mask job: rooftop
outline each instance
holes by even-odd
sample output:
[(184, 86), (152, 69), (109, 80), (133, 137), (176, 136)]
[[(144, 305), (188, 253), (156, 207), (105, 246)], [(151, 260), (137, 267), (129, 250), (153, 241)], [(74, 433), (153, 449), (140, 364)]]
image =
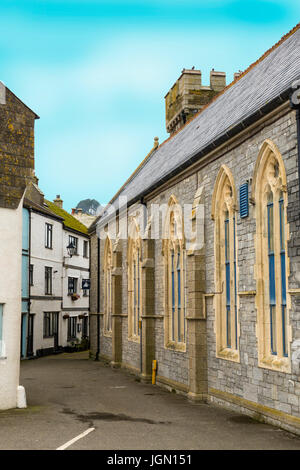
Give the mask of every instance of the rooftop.
[[(192, 119), (182, 128), (156, 148), (152, 149), (148, 155), (111, 200), (110, 204), (114, 203), (120, 196), (127, 197), (127, 204), (132, 203), (171, 177), (174, 172), (189, 164), (208, 152), (207, 148), (217, 147), (223, 139), (233, 134), (233, 130), (242, 124), (245, 128), (253, 116), (258, 118), (263, 107), (267, 108), (279, 96), (286, 100), (293, 81), (300, 77), (300, 23), (285, 36), (222, 91)], [(91, 227), (91, 232), (94, 228), (101, 214)]]

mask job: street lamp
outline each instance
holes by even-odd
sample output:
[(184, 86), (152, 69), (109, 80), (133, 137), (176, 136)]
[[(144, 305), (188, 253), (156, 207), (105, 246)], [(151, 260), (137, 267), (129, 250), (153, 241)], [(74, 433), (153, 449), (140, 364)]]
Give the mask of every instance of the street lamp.
[(70, 257), (71, 258), (75, 253), (76, 249), (75, 245), (74, 245), (71, 241), (67, 247), (67, 250)]

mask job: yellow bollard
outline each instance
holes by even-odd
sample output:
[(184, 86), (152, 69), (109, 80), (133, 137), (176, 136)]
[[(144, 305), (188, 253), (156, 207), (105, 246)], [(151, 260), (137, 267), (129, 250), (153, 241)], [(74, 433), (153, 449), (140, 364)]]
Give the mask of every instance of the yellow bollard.
[(155, 384), (156, 382), (156, 376), (157, 364), (157, 360), (153, 360), (152, 363), (152, 384)]

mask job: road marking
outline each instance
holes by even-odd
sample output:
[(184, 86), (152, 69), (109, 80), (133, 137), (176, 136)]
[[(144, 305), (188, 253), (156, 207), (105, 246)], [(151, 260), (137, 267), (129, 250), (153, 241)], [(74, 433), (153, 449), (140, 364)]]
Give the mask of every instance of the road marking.
[(96, 429), (94, 428), (90, 428), (88, 429), (76, 437), (69, 441), (63, 445), (57, 448), (56, 450), (64, 450), (75, 442), (84, 437)]

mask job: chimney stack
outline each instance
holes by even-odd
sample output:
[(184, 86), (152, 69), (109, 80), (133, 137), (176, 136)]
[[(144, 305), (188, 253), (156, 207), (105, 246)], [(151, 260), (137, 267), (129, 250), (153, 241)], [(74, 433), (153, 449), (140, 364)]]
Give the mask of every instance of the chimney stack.
[(73, 208), (72, 208), (71, 212), (72, 210), (71, 214), (74, 215), (76, 210), (77, 209)]
[(225, 88), (226, 84), (226, 73), (224, 72), (218, 72), (213, 69), (212, 70), (210, 73), (210, 88), (216, 92), (220, 92), (221, 91)]
[(179, 78), (169, 91), (165, 97), (166, 129), (171, 135), (178, 130), (201, 109), (212, 100), (213, 97), (225, 88), (226, 84), (226, 76), (225, 72), (217, 72), (213, 69), (210, 73), (210, 86), (202, 86), (202, 75), (201, 70), (197, 70), (193, 67), (190, 69), (183, 69)]
[(60, 195), (58, 195), (55, 197), (57, 198), (52, 201), (58, 206), (58, 207), (62, 209), (63, 207), (63, 201), (60, 197)]

